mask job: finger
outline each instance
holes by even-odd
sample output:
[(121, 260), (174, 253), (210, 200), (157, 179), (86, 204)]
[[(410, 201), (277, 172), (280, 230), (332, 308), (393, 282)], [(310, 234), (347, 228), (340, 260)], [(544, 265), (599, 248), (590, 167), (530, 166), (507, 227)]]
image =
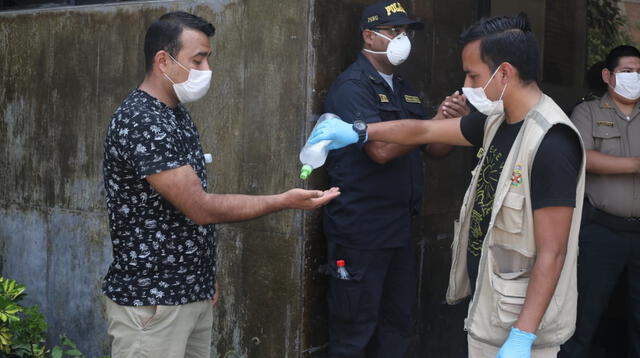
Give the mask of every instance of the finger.
[(324, 137), (323, 139), (324, 133), (317, 130), (315, 130), (311, 135), (307, 142), (310, 144), (314, 144), (320, 141), (325, 139)]
[(340, 193), (338, 188), (331, 188), (331, 189), (324, 191), (324, 195), (322, 196), (328, 196), (333, 195), (337, 193), (339, 196), (339, 192)]
[(458, 103), (457, 103), (450, 106), (449, 109), (452, 112), (454, 112), (458, 114), (462, 114), (466, 112), (466, 105)]
[(316, 207), (325, 205), (327, 203), (335, 198), (340, 195), (340, 192), (335, 191), (337, 192), (329, 193), (320, 198), (312, 199)]
[(324, 196), (324, 192), (319, 190), (306, 190), (304, 191), (305, 197), (304, 199), (309, 199), (320, 198)]

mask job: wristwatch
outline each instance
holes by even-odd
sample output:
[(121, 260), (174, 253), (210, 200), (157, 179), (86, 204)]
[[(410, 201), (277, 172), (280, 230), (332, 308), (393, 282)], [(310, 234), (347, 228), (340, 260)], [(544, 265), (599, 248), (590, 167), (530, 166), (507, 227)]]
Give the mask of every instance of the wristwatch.
[(358, 134), (358, 144), (361, 144), (365, 142), (367, 135), (367, 123), (361, 120), (355, 120), (353, 123), (352, 127), (354, 131)]

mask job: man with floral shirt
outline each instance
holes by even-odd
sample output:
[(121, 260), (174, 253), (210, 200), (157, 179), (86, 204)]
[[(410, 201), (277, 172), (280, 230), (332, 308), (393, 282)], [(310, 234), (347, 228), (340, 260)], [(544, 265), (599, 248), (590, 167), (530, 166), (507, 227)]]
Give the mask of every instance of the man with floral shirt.
[(324, 192), (293, 189), (280, 194), (260, 196), (208, 194), (205, 161), (196, 128), (183, 104), (202, 98), (208, 90), (211, 77), (208, 60), (212, 50), (208, 39), (214, 34), (215, 28), (204, 19), (184, 12), (173, 12), (164, 15), (149, 27), (144, 42), (146, 73), (143, 83), (128, 95), (113, 115), (105, 141), (104, 178), (113, 247), (113, 261), (104, 280), (103, 290), (107, 298), (108, 333), (113, 337), (112, 357), (206, 357), (210, 355), (212, 316), (212, 301), (216, 292), (215, 281), (215, 223), (246, 220), (283, 209), (313, 209), (323, 205), (340, 194), (336, 187)]

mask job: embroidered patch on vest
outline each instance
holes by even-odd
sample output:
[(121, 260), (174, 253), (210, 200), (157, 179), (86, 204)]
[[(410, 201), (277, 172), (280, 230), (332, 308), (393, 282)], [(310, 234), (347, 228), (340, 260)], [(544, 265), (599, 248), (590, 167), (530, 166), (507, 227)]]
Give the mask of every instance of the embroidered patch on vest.
[(604, 126), (613, 127), (614, 125), (614, 123), (613, 122), (605, 121), (598, 121), (595, 123), (599, 126)]
[(389, 101), (386, 95), (384, 94), (378, 94), (381, 103), (389, 103)]
[(522, 166), (518, 165), (516, 165), (512, 173), (511, 180), (511, 186), (517, 187), (521, 185), (522, 181)]
[(421, 99), (419, 97), (415, 96), (413, 96), (405, 95), (404, 97), (406, 102), (411, 103), (421, 103)]

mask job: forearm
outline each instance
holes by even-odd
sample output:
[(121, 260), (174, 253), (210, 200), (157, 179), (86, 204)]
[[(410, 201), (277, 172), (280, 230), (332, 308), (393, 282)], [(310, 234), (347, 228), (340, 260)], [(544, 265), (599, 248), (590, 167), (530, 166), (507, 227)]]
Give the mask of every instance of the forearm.
[(597, 174), (629, 174), (640, 173), (640, 157), (622, 157), (609, 155), (593, 150), (587, 150), (586, 153), (587, 159), (586, 168), (587, 172)]
[(378, 141), (413, 146), (427, 143), (429, 131), (429, 121), (408, 119), (403, 120), (399, 120), (375, 123), (368, 125), (368, 141)]
[(198, 224), (207, 224), (242, 221), (259, 217), (270, 213), (288, 208), (285, 194), (269, 195), (260, 195), (222, 194), (204, 194), (200, 199), (193, 204), (197, 207), (194, 215)]
[(379, 164), (383, 164), (388, 162), (394, 159), (409, 153), (419, 146), (413, 145), (406, 145), (382, 142), (378, 141), (368, 141), (364, 147), (365, 151), (370, 158)]
[(566, 252), (556, 252), (554, 253), (544, 253), (537, 256), (531, 275), (523, 308), (515, 327), (523, 331), (534, 333), (536, 332), (554, 293), (559, 278), (562, 271)]

